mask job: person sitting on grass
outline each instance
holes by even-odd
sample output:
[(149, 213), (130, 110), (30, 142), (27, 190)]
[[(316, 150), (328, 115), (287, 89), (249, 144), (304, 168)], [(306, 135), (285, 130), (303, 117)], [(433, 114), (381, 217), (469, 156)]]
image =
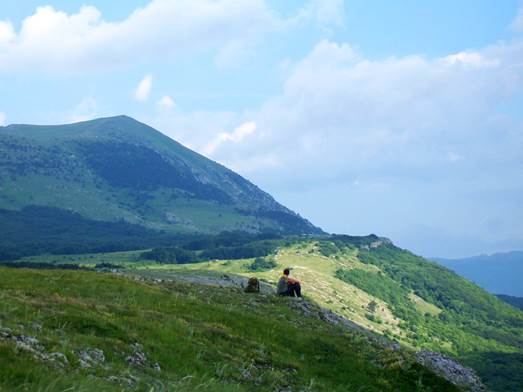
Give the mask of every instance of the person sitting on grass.
[(290, 272), (290, 268), (285, 268), (282, 275), (279, 280), (277, 286), (277, 294), (281, 296), (301, 297), (301, 289), (300, 282), (297, 280), (289, 277)]

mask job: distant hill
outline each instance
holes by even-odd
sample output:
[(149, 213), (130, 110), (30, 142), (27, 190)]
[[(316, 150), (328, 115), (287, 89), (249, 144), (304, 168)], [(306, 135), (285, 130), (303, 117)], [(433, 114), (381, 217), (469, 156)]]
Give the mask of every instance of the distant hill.
[(124, 226), (131, 224), (153, 232), (179, 233), (217, 233), (222, 231), (267, 232), (285, 234), (319, 234), (324, 233), (305, 219), (277, 202), (268, 194), (233, 171), (190, 150), (156, 130), (127, 116), (119, 116), (66, 125), (37, 126), (33, 125), (11, 125), (0, 128), (0, 216), (9, 216), (10, 225), (8, 232), (32, 232), (34, 220), (46, 231), (48, 227), (58, 234), (64, 233), (64, 220), (82, 222), (80, 226), (92, 228), (84, 233), (91, 238), (101, 222), (113, 222), (115, 227), (105, 226), (104, 237), (111, 238), (110, 231), (115, 228), (118, 238), (127, 230), (135, 233), (138, 229)]
[(523, 251), (514, 251), (506, 253), (498, 253), (490, 255), (483, 255), (460, 259), (431, 258), (435, 261), (454, 271), (460, 275), (474, 282), (493, 294), (503, 294), (520, 297), (523, 297)]
[(505, 302), (523, 311), (523, 298), (499, 294), (496, 296)]

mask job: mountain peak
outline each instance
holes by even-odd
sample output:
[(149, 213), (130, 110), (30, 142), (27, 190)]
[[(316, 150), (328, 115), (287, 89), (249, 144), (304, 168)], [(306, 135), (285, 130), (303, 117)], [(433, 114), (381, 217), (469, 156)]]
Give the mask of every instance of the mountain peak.
[[(146, 126), (146, 124), (140, 122), (132, 117), (124, 114), (120, 114), (120, 115), (101, 117), (83, 121), (76, 122), (69, 125), (82, 124), (88, 124), (109, 123), (137, 123)], [(63, 124), (66, 125), (68, 124)]]
[(78, 138), (87, 139), (109, 139), (120, 140), (129, 139), (130, 142), (146, 142), (148, 138), (165, 138), (167, 137), (153, 128), (127, 115), (118, 115), (116, 116), (104, 117), (83, 121), (68, 124), (50, 125), (16, 124), (12, 124), (7, 126), (2, 129), (2, 133), (46, 142), (57, 139), (74, 139)]
[[(11, 178), (10, 187), (0, 188), (0, 209), (19, 209), (33, 205), (66, 209), (78, 213), (87, 218), (110, 221), (124, 220), (151, 228), (172, 231), (197, 231), (209, 233), (231, 230), (252, 232), (273, 231), (288, 234), (319, 234), (323, 232), (295, 213), (278, 203), (269, 195), (239, 175), (217, 163), (185, 147), (153, 128), (126, 115), (119, 115), (70, 124), (56, 125), (13, 125), (3, 128), (0, 134), (0, 150), (6, 158), (0, 162), (0, 177)], [(34, 177), (39, 177), (39, 185), (27, 188), (24, 184), (31, 184)], [(20, 195), (11, 195), (9, 189), (20, 189)]]

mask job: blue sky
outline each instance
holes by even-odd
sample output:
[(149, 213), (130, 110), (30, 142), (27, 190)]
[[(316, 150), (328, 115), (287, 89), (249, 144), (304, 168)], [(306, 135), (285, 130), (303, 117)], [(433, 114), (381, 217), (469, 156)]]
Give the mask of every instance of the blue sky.
[(451, 257), (523, 248), (523, 4), (520, 0), (488, 1), (370, 1), (180, 0), (74, 1), (4, 0), (0, 9), (0, 123), (63, 123), (125, 113), (151, 125), (184, 144), (236, 170), (289, 206), (328, 231), (356, 234), (378, 233), (422, 255)]

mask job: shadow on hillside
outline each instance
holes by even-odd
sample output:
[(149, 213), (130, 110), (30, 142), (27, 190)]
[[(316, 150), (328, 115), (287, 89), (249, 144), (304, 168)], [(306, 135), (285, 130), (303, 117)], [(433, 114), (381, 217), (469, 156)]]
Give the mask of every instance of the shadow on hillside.
[(463, 357), (463, 362), (467, 365), (475, 368), (478, 374), (480, 374), (485, 384), (491, 389), (497, 391), (523, 391), (523, 374), (520, 369), (523, 367), (523, 353), (484, 352), (478, 353), (471, 353)]

